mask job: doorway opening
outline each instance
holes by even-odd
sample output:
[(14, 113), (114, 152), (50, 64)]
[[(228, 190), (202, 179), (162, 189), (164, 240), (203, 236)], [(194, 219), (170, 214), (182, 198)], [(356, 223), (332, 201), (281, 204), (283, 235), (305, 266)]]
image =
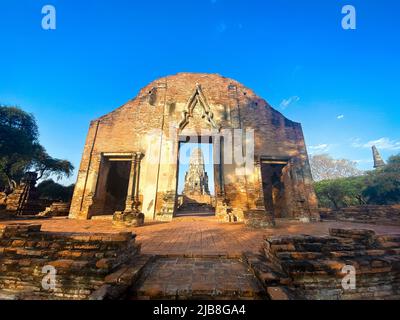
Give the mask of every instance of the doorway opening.
[(126, 199), (129, 181), (131, 166), (131, 160), (121, 159), (112, 159), (104, 157), (101, 163), (94, 204), (91, 216), (106, 215), (112, 215), (117, 211), (123, 211), (125, 208)]
[(287, 211), (286, 196), (284, 179), (285, 177), (285, 168), (289, 162), (285, 160), (262, 160), (261, 163), (262, 187), (263, 187), (264, 202), (266, 211), (270, 214), (275, 218), (282, 218), (287, 216)]
[(214, 174), (215, 170), (214, 165), (214, 156), (212, 138), (196, 137), (182, 137), (179, 142), (178, 160), (177, 203), (175, 216), (210, 216), (215, 215), (215, 191)]

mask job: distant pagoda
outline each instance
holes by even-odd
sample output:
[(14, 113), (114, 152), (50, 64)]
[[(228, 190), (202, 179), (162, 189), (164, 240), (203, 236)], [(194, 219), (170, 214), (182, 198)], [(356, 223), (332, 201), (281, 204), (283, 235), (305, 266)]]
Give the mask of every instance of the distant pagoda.
[(202, 151), (200, 148), (195, 148), (192, 152), (189, 162), (189, 168), (185, 175), (185, 181), (183, 193), (185, 195), (210, 195), (208, 183), (208, 176), (205, 170), (204, 159)]
[(374, 167), (375, 169), (380, 168), (385, 166), (385, 163), (380, 154), (378, 150), (375, 145), (373, 146), (372, 147), (373, 159), (374, 163)]

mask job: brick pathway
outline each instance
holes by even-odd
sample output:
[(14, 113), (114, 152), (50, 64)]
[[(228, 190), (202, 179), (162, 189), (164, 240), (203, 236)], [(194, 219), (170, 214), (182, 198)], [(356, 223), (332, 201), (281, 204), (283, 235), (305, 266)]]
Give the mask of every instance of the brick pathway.
[[(331, 227), (371, 229), (380, 234), (400, 234), (400, 226), (390, 226), (359, 224), (348, 222), (325, 222), (304, 224), (299, 222), (277, 221), (276, 228), (262, 229), (251, 229), (242, 224), (232, 224), (220, 223), (212, 217), (184, 217), (176, 218), (171, 222), (156, 222), (146, 223), (143, 227), (122, 229), (113, 227), (111, 221), (103, 220), (88, 220), (80, 221), (61, 218), (26, 220), (19, 220), (19, 222), (42, 223), (42, 231), (69, 232), (83, 232), (87, 233), (104, 232), (132, 231), (137, 234), (137, 241), (142, 244), (142, 253), (172, 256), (176, 255), (195, 256), (220, 255), (230, 257), (238, 257), (244, 251), (258, 251), (262, 243), (263, 238), (267, 235), (282, 235), (297, 234), (326, 235)], [(15, 221), (0, 221), (0, 224), (7, 223), (15, 223)]]
[(170, 222), (150, 222), (139, 228), (115, 228), (110, 220), (98, 220), (78, 221), (65, 218), (39, 219), (11, 221), (0, 221), (0, 225), (17, 222), (40, 223), (43, 231), (70, 233), (83, 233), (87, 234), (126, 231), (134, 231), (137, 235), (137, 241), (142, 244), (142, 254), (158, 256), (146, 264), (139, 280), (132, 289), (127, 299), (191, 299), (195, 298), (214, 299), (251, 299), (264, 298), (262, 289), (258, 281), (249, 271), (246, 265), (239, 260), (242, 252), (247, 251), (257, 252), (261, 247), (264, 236), (298, 234), (327, 235), (329, 228), (348, 228), (371, 229), (378, 234), (400, 234), (400, 226), (389, 226), (358, 224), (347, 222), (324, 222), (303, 224), (299, 222), (279, 220), (275, 228), (261, 229), (256, 230), (248, 228), (243, 224), (232, 224), (220, 223), (213, 217), (179, 217)]
[(171, 257), (167, 258), (159, 258), (148, 266), (144, 272), (143, 276), (132, 290), (132, 299), (194, 299), (205, 298), (210, 299), (214, 298), (245, 299), (256, 299), (264, 296), (262, 287), (254, 276), (243, 263), (236, 259), (216, 258), (196, 258)]

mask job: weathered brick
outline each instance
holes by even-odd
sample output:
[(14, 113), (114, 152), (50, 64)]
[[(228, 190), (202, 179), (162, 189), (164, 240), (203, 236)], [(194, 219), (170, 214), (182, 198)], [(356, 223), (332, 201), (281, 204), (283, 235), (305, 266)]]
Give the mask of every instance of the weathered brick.
[[(279, 288), (290, 291), (289, 298), (314, 299), (378, 299), (383, 297), (392, 299), (399, 296), (400, 280), (400, 240), (399, 235), (381, 236), (376, 236), (372, 230), (347, 229), (330, 229), (331, 237), (293, 236), (267, 237), (263, 247), (264, 258), (250, 264), (261, 281), (268, 284), (269, 276), (275, 270), (280, 279), (286, 280), (273, 283)], [(356, 284), (356, 290), (343, 290), (341, 282), (346, 273), (341, 272), (345, 266), (351, 266), (355, 268)], [(292, 251), (281, 251), (280, 249), (289, 247), (291, 244), (296, 248)]]
[[(129, 232), (120, 233), (96, 234), (97, 239), (95, 243), (90, 239), (91, 235), (76, 235), (64, 233), (38, 232), (40, 225), (32, 227), (25, 225), (20, 226), (16, 224), (11, 226), (0, 226), (4, 230), (12, 230), (3, 239), (13, 239), (9, 241), (3, 241), (3, 245), (8, 245), (0, 250), (0, 289), (16, 290), (22, 292), (17, 298), (50, 299), (60, 298), (65, 299), (84, 299), (89, 297), (91, 293), (105, 283), (104, 277), (111, 272), (115, 272), (120, 263), (136, 259), (140, 246), (134, 245), (134, 236)], [(43, 278), (42, 268), (50, 265), (56, 268), (56, 289), (52, 291), (43, 291), (40, 285)], [(111, 255), (113, 259), (101, 259), (105, 255)]]
[[(246, 176), (240, 173), (244, 169), (239, 161), (231, 163), (223, 163), (221, 169), (217, 166), (219, 179), (214, 180), (217, 193), (215, 201), (215, 213), (221, 221), (245, 221), (247, 225), (254, 227), (264, 227), (274, 225), (270, 206), (275, 206), (274, 217), (287, 217), (307, 221), (319, 220), (317, 201), (313, 187), (310, 169), (301, 125), (286, 118), (252, 91), (236, 81), (214, 74), (182, 73), (153, 81), (139, 92), (138, 96), (121, 107), (91, 122), (84, 148), (70, 210), (70, 218), (87, 219), (93, 216), (116, 213), (116, 206), (105, 205), (106, 184), (105, 177), (115, 157), (124, 158), (132, 164), (137, 154), (143, 155), (140, 160), (140, 170), (130, 176), (130, 169), (123, 174), (130, 179), (138, 175), (138, 190), (134, 187), (136, 209), (144, 213), (146, 219), (168, 221), (173, 217), (177, 194), (176, 178), (178, 171), (178, 148), (170, 146), (177, 145), (179, 136), (214, 136), (215, 143), (219, 132), (232, 132), (236, 129), (245, 130), (254, 130), (254, 156), (251, 161), (254, 166)], [(285, 195), (280, 201), (280, 205), (273, 205), (272, 192), (262, 184), (263, 180), (267, 185), (271, 180), (271, 164), (283, 164), (276, 173), (280, 178)], [(156, 149), (159, 161), (155, 164), (150, 156), (149, 145)], [(161, 131), (165, 138), (155, 139), (150, 136), (157, 130)], [(120, 214), (119, 224), (128, 223), (123, 218), (125, 214)], [(156, 164), (159, 170), (154, 170)]]

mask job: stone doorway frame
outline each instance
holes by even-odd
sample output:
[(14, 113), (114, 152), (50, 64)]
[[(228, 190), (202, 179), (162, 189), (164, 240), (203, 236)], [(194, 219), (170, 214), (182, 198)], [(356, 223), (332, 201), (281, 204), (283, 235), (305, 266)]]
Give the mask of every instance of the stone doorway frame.
[[(95, 190), (92, 199), (92, 204), (87, 215), (90, 220), (94, 216), (103, 216), (102, 211), (105, 204), (105, 200), (104, 193), (106, 189), (108, 181), (108, 173), (110, 169), (110, 164), (113, 162), (130, 162), (130, 166), (128, 178), (128, 182), (126, 194), (124, 202), (124, 211), (130, 210), (133, 208), (138, 208), (140, 204), (139, 199), (139, 189), (140, 167), (140, 162), (144, 155), (142, 152), (105, 152), (100, 154), (99, 170), (95, 186)], [(111, 215), (110, 213), (105, 215)]]
[(191, 134), (184, 134), (180, 133), (177, 137), (176, 170), (175, 193), (175, 202), (173, 216), (174, 218), (176, 216), (178, 203), (178, 189), (180, 166), (180, 162), (179, 162), (181, 146), (182, 143), (207, 143), (212, 144), (213, 170), (214, 178), (213, 176), (214, 190), (214, 211), (216, 216), (218, 212), (218, 203), (221, 202), (220, 197), (225, 198), (224, 188), (223, 173), (223, 137), (217, 134), (198, 135), (190, 133)]
[[(276, 211), (275, 204), (271, 202), (272, 212), (268, 212), (268, 207), (266, 203), (267, 199), (265, 199), (263, 173), (263, 166), (270, 165), (280, 165), (282, 166), (280, 174), (281, 184), (286, 190), (283, 201), (284, 201), (286, 207), (288, 206), (287, 201), (288, 194), (287, 193), (291, 186), (290, 171), (290, 163), (291, 157), (277, 157), (261, 156), (259, 161), (260, 167), (260, 172), (261, 190), (263, 198), (263, 205), (265, 209), (266, 213), (271, 215), (272, 220), (275, 220), (276, 216)], [(273, 195), (270, 196), (273, 197)]]

